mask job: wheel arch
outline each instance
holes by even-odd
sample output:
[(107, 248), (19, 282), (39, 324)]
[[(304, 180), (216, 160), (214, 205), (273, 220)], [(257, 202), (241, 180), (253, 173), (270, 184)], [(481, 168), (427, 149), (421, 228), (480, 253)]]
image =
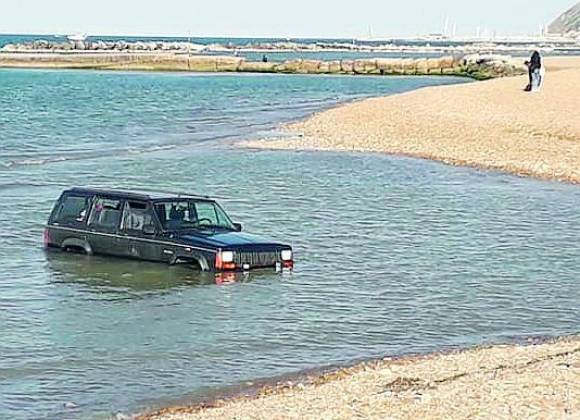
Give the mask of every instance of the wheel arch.
[(207, 256), (200, 253), (189, 253), (187, 254), (183, 253), (179, 253), (174, 256), (170, 262), (170, 264), (174, 265), (181, 264), (190, 264), (192, 263), (198, 266), (201, 271), (206, 272), (212, 270)]
[(62, 250), (66, 250), (75, 249), (83, 252), (88, 255), (93, 255), (93, 250), (89, 243), (85, 240), (77, 238), (68, 238), (62, 241), (61, 248)]

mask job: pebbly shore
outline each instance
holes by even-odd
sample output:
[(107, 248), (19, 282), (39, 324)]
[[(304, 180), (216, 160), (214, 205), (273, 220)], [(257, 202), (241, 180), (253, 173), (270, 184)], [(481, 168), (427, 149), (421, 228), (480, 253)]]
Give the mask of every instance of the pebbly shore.
[(571, 419), (580, 416), (580, 341), (577, 336), (544, 343), (530, 343), (526, 345), (500, 345), (441, 354), (380, 360), (262, 389), (257, 395), (215, 401), (211, 404), (169, 408), (140, 416), (141, 420), (246, 419), (329, 419), (365, 418), (372, 419), (397, 418), (534, 418)]
[(366, 100), (341, 106), (315, 115), (307, 120), (285, 126), (286, 137), (249, 142), (247, 146), (257, 148), (307, 150), (337, 150), (353, 152), (374, 152), (396, 154), (439, 161), (449, 164), (504, 171), (518, 175), (580, 183), (580, 119), (578, 115), (580, 92), (580, 58), (552, 58), (546, 60), (547, 74), (543, 90), (534, 93), (524, 92), (528, 77), (513, 77), (460, 85), (428, 88), (404, 94)]

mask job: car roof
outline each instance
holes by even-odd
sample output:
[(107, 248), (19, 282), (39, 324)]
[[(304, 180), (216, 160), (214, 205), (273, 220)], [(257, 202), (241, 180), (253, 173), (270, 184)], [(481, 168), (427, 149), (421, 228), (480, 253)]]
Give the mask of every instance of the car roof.
[(88, 187), (75, 187), (64, 191), (70, 193), (75, 193), (85, 195), (100, 195), (113, 196), (121, 198), (125, 198), (143, 200), (171, 200), (187, 198), (191, 198), (209, 201), (214, 201), (211, 197), (207, 196), (178, 192), (145, 189), (141, 188), (133, 190), (118, 188)]

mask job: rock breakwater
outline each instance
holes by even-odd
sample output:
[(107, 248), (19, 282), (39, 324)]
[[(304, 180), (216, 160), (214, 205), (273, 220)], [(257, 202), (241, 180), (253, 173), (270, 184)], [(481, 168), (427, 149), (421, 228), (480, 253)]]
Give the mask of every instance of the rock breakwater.
[(489, 55), (445, 56), (438, 58), (399, 59), (383, 58), (326, 61), (298, 59), (276, 63), (250, 61), (240, 56), (194, 55), (186, 53), (164, 52), (75, 52), (47, 52), (0, 52), (0, 67), (90, 69), (115, 70), (213, 72), (283, 73), (290, 74), (340, 74), (363, 75), (453, 75), (471, 77), (477, 79), (486, 79), (524, 74), (526, 70), (521, 60), (515, 60), (508, 56)]

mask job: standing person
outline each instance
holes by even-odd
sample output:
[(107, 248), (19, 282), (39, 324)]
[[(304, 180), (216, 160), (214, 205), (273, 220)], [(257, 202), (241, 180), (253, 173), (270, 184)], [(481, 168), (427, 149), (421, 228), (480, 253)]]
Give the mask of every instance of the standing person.
[(524, 90), (529, 92), (538, 90), (542, 87), (544, 75), (545, 71), (543, 67), (541, 55), (538, 51), (534, 51), (531, 57), (530, 61), (525, 61), (528, 68), (529, 78), (529, 83)]

